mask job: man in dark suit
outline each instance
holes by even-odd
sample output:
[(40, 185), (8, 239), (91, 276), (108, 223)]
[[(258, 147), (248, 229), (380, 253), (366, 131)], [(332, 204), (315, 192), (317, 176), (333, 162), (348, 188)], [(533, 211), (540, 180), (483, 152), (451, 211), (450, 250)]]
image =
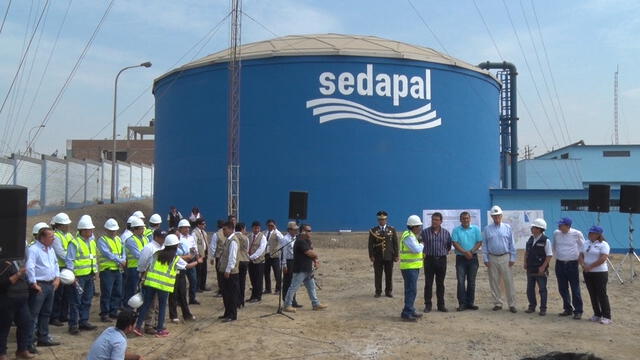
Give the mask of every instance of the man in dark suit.
[(380, 297), (382, 293), (382, 274), (385, 273), (385, 295), (388, 297), (393, 297), (392, 292), (392, 279), (393, 263), (399, 260), (398, 240), (395, 228), (387, 224), (388, 213), (380, 210), (377, 214), (378, 225), (370, 229), (368, 245), (369, 257), (374, 266), (375, 286), (375, 297)]

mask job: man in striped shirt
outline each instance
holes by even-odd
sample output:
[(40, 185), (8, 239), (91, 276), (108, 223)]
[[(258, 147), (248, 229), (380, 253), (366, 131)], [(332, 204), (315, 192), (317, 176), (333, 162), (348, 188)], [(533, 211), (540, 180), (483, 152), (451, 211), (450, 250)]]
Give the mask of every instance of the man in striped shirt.
[(442, 213), (436, 212), (431, 215), (431, 226), (422, 230), (421, 236), (424, 246), (424, 261), (425, 283), (424, 293), (425, 305), (424, 313), (429, 313), (432, 309), (432, 292), (434, 277), (436, 284), (437, 310), (441, 312), (448, 312), (447, 308), (445, 307), (444, 296), (445, 289), (444, 282), (446, 274), (447, 262), (447, 256), (452, 246), (452, 241), (449, 231), (441, 227), (442, 221)]

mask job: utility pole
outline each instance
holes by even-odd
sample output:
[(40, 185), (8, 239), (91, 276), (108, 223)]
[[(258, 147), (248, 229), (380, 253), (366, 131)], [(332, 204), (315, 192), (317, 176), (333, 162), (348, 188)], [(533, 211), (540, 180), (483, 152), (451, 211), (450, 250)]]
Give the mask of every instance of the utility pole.
[(617, 64), (616, 71), (614, 74), (614, 144), (617, 145), (619, 144), (619, 125), (618, 102), (618, 84), (619, 68)]
[(228, 158), (227, 164), (228, 184), (228, 215), (233, 215), (238, 218), (239, 212), (240, 156), (239, 158), (240, 142), (240, 66), (241, 22), (241, 8), (242, 4), (241, 0), (231, 0), (230, 44), (228, 65), (229, 79), (228, 112)]

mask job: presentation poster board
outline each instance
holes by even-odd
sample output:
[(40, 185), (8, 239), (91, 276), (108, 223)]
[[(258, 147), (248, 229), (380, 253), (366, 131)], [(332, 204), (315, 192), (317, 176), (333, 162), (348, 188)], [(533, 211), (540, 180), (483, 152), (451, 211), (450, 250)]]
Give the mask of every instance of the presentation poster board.
[(431, 222), (431, 217), (433, 213), (438, 212), (442, 213), (443, 217), (443, 222), (441, 226), (446, 229), (451, 233), (455, 227), (460, 226), (460, 221), (459, 217), (461, 212), (465, 211), (469, 212), (471, 216), (471, 224), (477, 226), (481, 229), (481, 211), (478, 209), (459, 209), (437, 210), (432, 210), (423, 210), (423, 227), (425, 228), (430, 226)]
[[(531, 235), (531, 223), (537, 218), (544, 218), (542, 210), (505, 210), (503, 213), (503, 217), (502, 222), (510, 225), (513, 233), (516, 249), (524, 249), (527, 241)], [(489, 211), (487, 211), (488, 224), (492, 222), (491, 216), (489, 215)]]

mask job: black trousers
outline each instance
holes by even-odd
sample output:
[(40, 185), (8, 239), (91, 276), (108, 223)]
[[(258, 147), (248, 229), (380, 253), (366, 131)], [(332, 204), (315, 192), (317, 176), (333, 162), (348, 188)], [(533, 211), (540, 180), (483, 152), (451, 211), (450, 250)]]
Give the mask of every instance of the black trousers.
[(375, 259), (373, 263), (374, 271), (375, 294), (380, 295), (382, 292), (382, 276), (384, 271), (385, 279), (385, 294), (389, 295), (392, 294), (393, 284), (392, 286), (392, 281), (393, 261), (389, 260)]
[(261, 300), (262, 293), (263, 289), (264, 269), (265, 265), (264, 263), (255, 264), (250, 261), (248, 268), (249, 276), (252, 288), (251, 295), (250, 299), (254, 299)]
[(7, 342), (11, 326), (13, 321), (17, 326), (16, 335), (18, 351), (26, 351), (29, 345), (30, 339), (33, 329), (33, 323), (29, 308), (28, 302), (26, 296), (21, 298), (10, 298), (3, 294), (0, 300), (0, 355), (6, 355), (7, 347)]
[(206, 287), (207, 275), (208, 268), (206, 259), (208, 259), (208, 251), (206, 251), (204, 257), (204, 261), (196, 266), (197, 279), (198, 285), (198, 289), (204, 291)]
[(220, 271), (219, 266), (220, 262), (220, 258), (216, 256), (215, 261), (215, 266), (217, 282), (218, 288), (217, 293), (220, 294), (222, 293), (222, 277), (223, 273), (221, 272)]
[(265, 280), (265, 290), (270, 293), (272, 288), (271, 285), (271, 271), (273, 271), (275, 280), (276, 281), (275, 288), (276, 292), (281, 290), (281, 272), (280, 259), (277, 257), (266, 257), (265, 264), (265, 270), (264, 274)]
[(239, 265), (239, 275), (238, 273), (239, 281), (238, 301), (237, 304), (239, 306), (244, 306), (245, 304), (245, 294), (246, 280), (248, 272), (249, 262), (240, 262)]
[(611, 312), (607, 292), (608, 272), (583, 272), (583, 276), (589, 293), (594, 313), (595, 316), (604, 318), (611, 319)]
[(174, 292), (169, 295), (169, 315), (170, 319), (174, 319), (178, 318), (177, 310), (177, 306), (180, 306), (182, 314), (184, 319), (192, 318), (192, 314), (190, 311), (187, 300), (187, 276), (185, 271), (179, 271), (176, 277), (176, 282)]
[(434, 256), (426, 256), (424, 260), (425, 284), (424, 292), (425, 306), (430, 307), (432, 306), (432, 291), (434, 279), (435, 278), (436, 285), (437, 307), (442, 309), (445, 305), (444, 296), (445, 289), (444, 282), (446, 274), (447, 262), (447, 256), (442, 256), (438, 257)]
[(223, 274), (222, 279), (222, 293), (224, 306), (225, 308), (224, 317), (229, 318), (235, 320), (237, 319), (237, 303), (239, 287), (239, 278), (238, 274), (230, 274), (229, 278), (225, 278)]
[[(293, 261), (291, 258), (290, 260), (286, 260), (287, 271), (288, 272), (284, 274), (283, 279), (282, 292), (283, 300), (285, 298), (289, 288), (290, 287), (293, 275)], [(296, 299), (296, 295), (294, 294), (292, 305), (297, 306), (298, 304)]]

